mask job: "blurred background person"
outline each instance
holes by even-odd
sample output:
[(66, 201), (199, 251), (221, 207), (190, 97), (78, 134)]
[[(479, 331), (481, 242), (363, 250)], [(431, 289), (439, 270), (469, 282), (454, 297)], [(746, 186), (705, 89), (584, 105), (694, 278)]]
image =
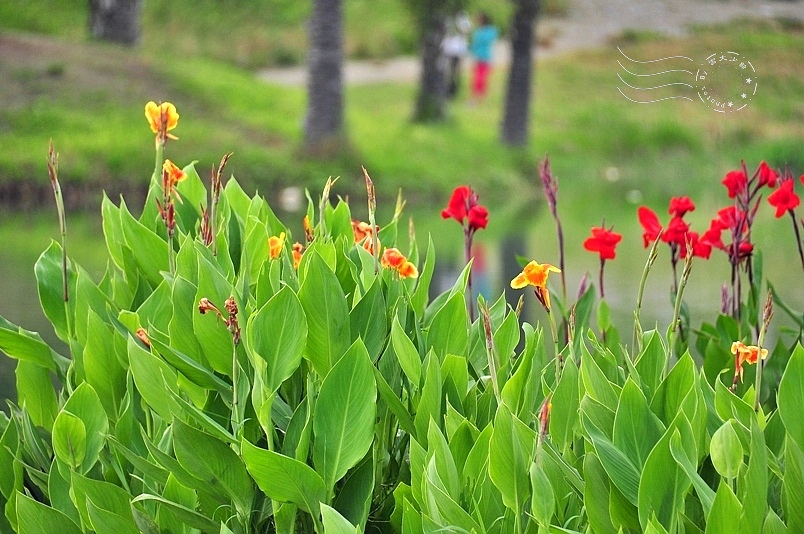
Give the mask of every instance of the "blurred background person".
[(446, 94), (449, 99), (454, 99), (458, 92), (461, 86), (462, 59), (467, 55), (469, 40), (469, 36), (472, 26), (470, 18), (465, 11), (460, 11), (449, 23), (446, 35), (442, 43), (442, 52), (445, 63), (444, 69), (446, 80)]
[(478, 26), (472, 33), (472, 37), (470, 47), (470, 51), (475, 61), (473, 70), (472, 87), (472, 102), (478, 102), (486, 97), (488, 86), (488, 78), (490, 74), (494, 45), (498, 37), (498, 29), (493, 25), (489, 16), (486, 12), (481, 11), (478, 16), (477, 20)]

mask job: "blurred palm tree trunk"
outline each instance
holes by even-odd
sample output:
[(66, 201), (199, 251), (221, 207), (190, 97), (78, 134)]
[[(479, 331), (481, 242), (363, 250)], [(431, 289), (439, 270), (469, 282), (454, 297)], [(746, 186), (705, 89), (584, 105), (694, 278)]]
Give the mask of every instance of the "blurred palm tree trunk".
[(93, 37), (99, 39), (115, 42), (127, 45), (133, 45), (138, 43), (140, 39), (140, 17), (142, 5), (142, 0), (90, 0), (90, 30)]
[(309, 23), (308, 82), (308, 105), (304, 128), (304, 138), (305, 148), (313, 154), (330, 155), (338, 152), (345, 140), (343, 128), (343, 82), (342, 69), (343, 59), (342, 0), (314, 0)]
[(511, 26), (511, 46), (512, 54), (507, 86), (503, 121), (501, 125), (501, 139), (504, 144), (512, 146), (521, 146), (527, 144), (529, 131), (531, 90), (533, 74), (533, 48), (535, 28), (541, 0), (514, 0), (515, 10)]
[(444, 38), (446, 30), (446, 18), (443, 6), (439, 6), (440, 1), (428, 1), (421, 7), (420, 18), (420, 45), (421, 73), (419, 90), (413, 120), (419, 122), (435, 122), (445, 119), (446, 85), (441, 63), (441, 44)]

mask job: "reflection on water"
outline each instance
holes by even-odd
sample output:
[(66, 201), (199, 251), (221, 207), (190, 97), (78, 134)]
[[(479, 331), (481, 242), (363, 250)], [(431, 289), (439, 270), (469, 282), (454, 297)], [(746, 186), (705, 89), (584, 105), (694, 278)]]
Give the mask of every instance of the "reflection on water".
[[(57, 237), (54, 218), (49, 215), (21, 218), (0, 218), (0, 239), (14, 245), (5, 247), (0, 256), (0, 315), (29, 330), (38, 331), (46, 341), (62, 353), (68, 354), (40, 310), (33, 267), (38, 255), (46, 248), (51, 237)], [(476, 259), (475, 288), (494, 301), (503, 290), (513, 306), (522, 294), (525, 298), (525, 318), (532, 323), (545, 320), (532, 292), (511, 290), (508, 283), (522, 269), (514, 259), (518, 255), (544, 263), (559, 264), (552, 220), (542, 216), (526, 226), (498, 218), (491, 222), (489, 231), (476, 233), (477, 250), (483, 254)], [(638, 286), (647, 254), (642, 246), (640, 229), (633, 214), (629, 212), (617, 220), (610, 220), (625, 237), (617, 249), (617, 259), (607, 262), (605, 270), (606, 299), (611, 309), (613, 322), (624, 341), (630, 340), (633, 327), (633, 316)], [(803, 277), (791, 238), (779, 239), (780, 232), (793, 231), (786, 226), (780, 230), (778, 221), (762, 219), (754, 228), (754, 240), (763, 251), (765, 276), (777, 285), (794, 309), (804, 309)], [(442, 221), (434, 209), (427, 214), (414, 214), (421, 263), (426, 251), (426, 235), (430, 235), (438, 252), (438, 274), (433, 283), (435, 290), (450, 288), (463, 266), (463, 236), (459, 226), (452, 221)], [(695, 261), (685, 297), (695, 327), (705, 320), (713, 323), (721, 307), (721, 287), (730, 277), (728, 262), (722, 252), (714, 251), (709, 261)], [(672, 277), (667, 250), (661, 250), (647, 283), (642, 310), (642, 324), (645, 330), (655, 327), (665, 333), (672, 316), (670, 293)], [(567, 294), (571, 303), (575, 300), (580, 282), (585, 277), (597, 286), (599, 263), (597, 256), (583, 250), (581, 244), (589, 230), (587, 222), (565, 221)], [(105, 262), (105, 249), (99, 222), (90, 217), (87, 222), (77, 225), (72, 236), (71, 256), (99, 281)], [(14, 361), (0, 356), (0, 398), (14, 396)], [(780, 310), (775, 316), (768, 342), (772, 345), (778, 337), (779, 326), (787, 322)], [(281, 216), (283, 221), (292, 225), (299, 215)], [(551, 277), (551, 285), (560, 291), (560, 277)], [(405, 233), (400, 223), (401, 248), (406, 248)]]

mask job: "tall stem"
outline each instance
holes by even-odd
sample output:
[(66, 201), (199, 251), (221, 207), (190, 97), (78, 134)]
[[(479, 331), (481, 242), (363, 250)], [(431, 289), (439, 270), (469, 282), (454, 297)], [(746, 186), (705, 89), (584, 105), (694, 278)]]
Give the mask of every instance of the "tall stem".
[[(600, 295), (601, 299), (605, 298), (604, 285), (604, 273), (605, 259), (601, 258), (600, 261), (599, 277)], [(563, 269), (562, 272), (563, 275)]]
[(797, 220), (794, 212), (791, 208), (788, 212), (792, 218), (794, 230), (796, 238), (796, 242), (799, 254), (801, 261), (802, 267), (804, 270), (804, 248), (802, 248), (802, 242)]
[(640, 312), (642, 304), (646, 282), (650, 270), (658, 255), (658, 249), (659, 239), (657, 238), (650, 249), (648, 259), (644, 267), (639, 286), (635, 311), (635, 320), (633, 338), (633, 346), (634, 352), (633, 356), (635, 359), (641, 349), (641, 338), (642, 330), (640, 320)]
[(764, 337), (773, 315), (773, 303), (772, 294), (769, 290), (763, 311), (762, 322), (758, 336), (757, 343), (757, 349), (758, 357), (756, 365), (755, 386), (755, 397), (754, 408), (755, 412), (759, 412), (761, 399), (761, 391), (762, 373), (764, 369), (765, 361), (762, 356), (762, 346), (764, 341)]
[(562, 226), (560, 220), (556, 214), (555, 218), (557, 231), (557, 237), (559, 252), (559, 267), (561, 271), (562, 291), (562, 299), (566, 304), (567, 297), (565, 268), (564, 239)]
[(676, 351), (676, 332), (681, 329), (680, 320), (680, 315), (683, 293), (687, 283), (691, 269), (693, 256), (692, 251), (688, 248), (687, 254), (685, 261), (684, 266), (676, 295), (672, 322), (671, 325), (671, 337), (669, 345), (670, 354), (668, 358), (668, 366), (672, 356)]
[[(470, 268), (468, 273), (467, 284), (468, 293), (467, 297), (468, 301), (467, 305), (470, 319), (470, 323), (474, 323), (475, 317), (475, 302), (472, 287), (472, 268)], [(468, 226), (464, 226), (465, 242), (465, 264), (468, 266), (472, 259), (472, 250), (473, 230)]]
[(556, 384), (557, 384), (560, 378), (563, 365), (563, 359), (559, 347), (558, 333), (555, 320), (552, 309), (547, 309), (548, 318), (554, 343), (555, 358), (555, 362)]

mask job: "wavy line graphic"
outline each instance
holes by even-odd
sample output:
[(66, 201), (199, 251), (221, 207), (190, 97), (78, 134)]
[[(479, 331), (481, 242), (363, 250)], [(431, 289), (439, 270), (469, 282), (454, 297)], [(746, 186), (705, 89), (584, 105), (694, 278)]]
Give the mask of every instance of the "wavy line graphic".
[(695, 62), (693, 59), (686, 56), (671, 56), (657, 59), (653, 60), (643, 61), (635, 60), (629, 57), (621, 50), (618, 45), (617, 48), (621, 55), (630, 61), (643, 64), (653, 63), (670, 59), (678, 59), (676, 58), (686, 59), (690, 61)]
[(666, 100), (679, 99), (685, 99), (690, 101), (694, 100), (690, 98), (685, 96), (673, 96), (652, 100), (647, 101), (635, 100), (631, 98), (624, 94), (620, 87), (617, 87), (618, 90), (623, 97), (632, 102), (640, 104), (654, 103)]
[[(684, 69), (670, 69), (652, 73), (642, 74), (630, 71), (618, 58), (617, 62), (621, 69), (630, 75), (639, 78), (657, 76), (672, 73), (682, 73), (691, 76), (696, 76), (692, 71)], [(630, 84), (622, 77), (620, 73), (617, 73), (618, 80), (631, 89), (639, 91), (646, 91), (659, 89), (674, 86), (684, 86), (694, 90), (694, 85), (683, 82), (674, 82), (648, 87), (640, 87)], [(674, 59), (685, 59), (694, 63), (694, 60), (686, 56), (671, 56), (645, 61), (636, 60), (628, 56), (617, 46), (618, 52), (627, 60), (636, 64), (648, 65)], [(632, 102), (642, 104), (654, 103), (667, 100), (680, 99), (685, 99), (691, 101), (695, 101), (691, 98), (683, 95), (676, 95), (649, 100), (638, 100), (628, 97), (618, 85), (617, 89), (623, 97)]]

